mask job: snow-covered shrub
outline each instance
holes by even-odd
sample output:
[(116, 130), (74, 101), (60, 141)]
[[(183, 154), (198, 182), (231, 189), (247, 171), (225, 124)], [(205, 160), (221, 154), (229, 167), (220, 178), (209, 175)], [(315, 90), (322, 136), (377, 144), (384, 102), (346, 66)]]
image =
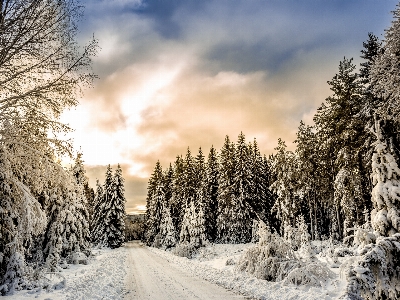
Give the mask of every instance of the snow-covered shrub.
[(373, 243), (375, 243), (376, 239), (376, 237), (373, 232), (370, 231), (361, 227), (356, 227), (354, 231), (354, 245), (360, 248), (364, 248), (367, 245)]
[(353, 256), (354, 254), (353, 250), (347, 247), (343, 246), (340, 246), (334, 249), (333, 257), (342, 257)]
[(188, 242), (184, 242), (176, 245), (176, 246), (173, 250), (173, 254), (178, 256), (185, 257), (190, 259), (191, 258), (197, 253), (198, 249), (196, 246)]
[(260, 222), (259, 229), (259, 233), (260, 239), (258, 244), (248, 249), (241, 257), (236, 267), (238, 271), (245, 271), (256, 276), (257, 278), (264, 279), (271, 281), (279, 281), (285, 278), (290, 271), (299, 266), (299, 262), (295, 257), (294, 252), (285, 240), (276, 234), (270, 233), (262, 222)]
[(327, 266), (319, 262), (313, 262), (309, 263), (301, 263), (300, 266), (292, 270), (286, 277), (283, 281), (283, 284), (308, 285), (316, 286), (320, 287), (324, 287), (329, 279), (334, 279), (335, 275)]
[(342, 273), (347, 278), (348, 282), (345, 296), (351, 299), (364, 299), (368, 300), (373, 299), (392, 299), (390, 300), (400, 299), (400, 234), (398, 233), (390, 237), (382, 237), (378, 238), (376, 244), (370, 244), (360, 251), (360, 256), (353, 259), (343, 266)]

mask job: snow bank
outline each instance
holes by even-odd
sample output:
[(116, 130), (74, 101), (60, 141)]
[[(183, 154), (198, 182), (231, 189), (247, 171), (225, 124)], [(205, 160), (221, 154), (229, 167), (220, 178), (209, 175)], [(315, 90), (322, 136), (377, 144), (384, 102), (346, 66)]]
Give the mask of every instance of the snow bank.
[(4, 299), (21, 300), (34, 298), (41, 300), (49, 299), (56, 300), (97, 299), (112, 300), (123, 299), (123, 295), (126, 293), (124, 283), (125, 284), (127, 251), (124, 247), (112, 250), (110, 249), (92, 250), (95, 256), (90, 259), (88, 265), (69, 265), (69, 268), (64, 270), (60, 273), (50, 274), (46, 276), (52, 283), (52, 288), (48, 290), (41, 289), (37, 289), (29, 291), (26, 290), (18, 292), (11, 296), (5, 296)]

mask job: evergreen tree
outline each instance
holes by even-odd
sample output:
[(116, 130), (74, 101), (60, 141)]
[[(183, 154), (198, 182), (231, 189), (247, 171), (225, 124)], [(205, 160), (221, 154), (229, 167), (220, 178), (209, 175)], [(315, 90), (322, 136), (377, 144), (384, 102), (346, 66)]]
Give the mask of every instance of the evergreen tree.
[(124, 179), (122, 176), (122, 169), (118, 163), (112, 182), (111, 189), (113, 193), (109, 203), (108, 203), (108, 209), (106, 212), (105, 218), (107, 221), (108, 225), (106, 229), (107, 238), (108, 246), (112, 248), (116, 248), (120, 247), (123, 243), (125, 239), (125, 204), (126, 200), (125, 198)]
[(295, 142), (297, 145), (295, 153), (299, 161), (298, 170), (299, 175), (298, 177), (299, 181), (296, 187), (296, 193), (300, 196), (298, 197), (307, 203), (308, 217), (307, 216), (307, 211), (301, 212), (310, 223), (311, 239), (319, 239), (321, 234), (319, 220), (323, 216), (319, 215), (321, 211), (320, 204), (316, 199), (320, 198), (318, 186), (322, 184), (321, 177), (319, 173), (318, 151), (316, 135), (313, 131), (315, 129), (311, 126), (307, 126), (301, 121), (298, 130)]
[(214, 241), (217, 236), (217, 225), (216, 227), (217, 211), (218, 208), (217, 203), (218, 192), (219, 186), (218, 181), (219, 173), (219, 169), (217, 153), (214, 147), (212, 146), (209, 153), (206, 166), (206, 179), (208, 199), (208, 209), (205, 213), (206, 225), (206, 229), (207, 235), (210, 241)]
[(183, 160), (181, 156), (177, 156), (173, 169), (172, 195), (170, 202), (171, 215), (175, 229), (180, 229), (182, 221), (184, 215), (185, 201), (183, 190), (184, 174), (184, 164)]
[(387, 145), (383, 138), (378, 120), (376, 122), (375, 128), (377, 139), (375, 146), (375, 151), (372, 157), (372, 174), (374, 187), (372, 191), (372, 199), (374, 208), (371, 214), (371, 218), (373, 227), (378, 234), (384, 236), (391, 236), (400, 232), (400, 170), (392, 154), (387, 149)]
[(174, 172), (171, 164), (170, 164), (168, 169), (166, 171), (165, 169), (164, 179), (164, 183), (165, 201), (165, 205), (168, 206), (169, 206), (173, 195), (173, 188)]
[(360, 172), (356, 165), (352, 165), (351, 155), (345, 147), (339, 154), (336, 164), (342, 167), (336, 176), (334, 184), (334, 198), (336, 205), (341, 207), (344, 215), (343, 228), (344, 237), (349, 235), (348, 229), (353, 228), (357, 225), (357, 221), (362, 217), (357, 215), (360, 213), (358, 207), (362, 207), (363, 203), (362, 181), (361, 179)]
[(235, 170), (234, 165), (235, 167), (235, 145), (231, 143), (228, 136), (226, 136), (224, 144), (221, 150), (220, 159), (219, 179), (218, 181), (219, 187), (217, 201), (218, 205), (217, 226), (217, 241), (221, 243), (229, 242), (229, 229), (231, 220), (230, 216), (233, 205), (232, 201), (234, 196), (233, 183), (234, 174)]
[(284, 234), (284, 228), (290, 226), (294, 227), (295, 218), (298, 214), (299, 208), (296, 204), (294, 184), (293, 180), (295, 177), (297, 164), (294, 153), (286, 150), (286, 143), (280, 139), (278, 141), (277, 153), (271, 157), (271, 165), (273, 176), (272, 182), (270, 186), (271, 190), (276, 194), (276, 200), (273, 207), (273, 211), (275, 211), (281, 223), (280, 233)]
[(192, 229), (192, 221), (193, 217), (192, 214), (193, 210), (191, 210), (191, 207), (186, 205), (185, 209), (184, 210), (184, 214), (180, 230), (179, 241), (180, 244), (186, 243), (190, 243), (190, 236)]
[(163, 172), (159, 161), (157, 161), (154, 171), (149, 181), (147, 197), (146, 213), (145, 236), (145, 241), (148, 246), (153, 245), (155, 238), (159, 232), (160, 226), (161, 217), (162, 209), (162, 204), (165, 200), (165, 196), (163, 184), (164, 179), (163, 176)]
[(75, 163), (73, 167), (72, 168), (72, 173), (78, 185), (81, 185), (85, 196), (84, 203), (83, 203), (89, 215), (89, 217), (88, 221), (90, 225), (90, 229), (92, 226), (92, 222), (94, 210), (94, 204), (93, 189), (89, 187), (89, 181), (87, 176), (85, 175), (86, 171), (83, 166), (82, 153), (78, 153), (75, 159)]
[[(196, 178), (195, 183), (197, 192), (196, 193), (196, 198), (195, 205), (197, 208), (197, 213), (202, 215), (201, 220), (203, 226), (205, 226), (204, 232), (206, 240), (211, 240), (211, 236), (213, 228), (212, 226), (214, 220), (212, 219), (213, 215), (212, 209), (210, 205), (211, 203), (211, 195), (209, 194), (205, 158), (200, 147), (199, 152), (196, 157), (195, 164), (195, 172)], [(201, 241), (203, 238), (201, 236)]]
[(360, 117), (361, 111), (363, 107), (363, 101), (361, 95), (362, 89), (361, 82), (355, 72), (355, 66), (350, 59), (345, 59), (339, 63), (339, 71), (328, 84), (333, 92), (332, 96), (328, 97), (318, 110), (314, 118), (319, 146), (318, 152), (321, 178), (327, 178), (326, 183), (320, 185), (320, 193), (327, 202), (328, 207), (333, 208), (331, 217), (331, 222), (338, 225), (336, 234), (342, 237), (343, 231), (343, 227), (339, 225), (343, 222), (340, 212), (342, 208), (339, 203), (334, 201), (334, 186), (335, 178), (341, 168), (335, 163), (338, 158), (339, 152), (343, 152), (345, 148), (352, 156), (348, 158), (350, 164), (356, 166), (359, 170), (361, 169), (360, 152), (366, 138), (365, 134), (363, 121)]
[(183, 196), (185, 200), (188, 205), (193, 201), (195, 200), (197, 193), (197, 186), (196, 165), (191, 154), (191, 152), (189, 148), (188, 147), (187, 152), (184, 160), (183, 177), (182, 187), (183, 191)]
[(252, 182), (253, 184), (251, 192), (251, 197), (247, 201), (254, 213), (253, 218), (261, 219), (265, 223), (269, 224), (270, 217), (270, 213), (272, 206), (273, 202), (272, 195), (268, 188), (269, 183), (268, 182), (269, 172), (266, 159), (264, 162), (259, 149), (256, 139), (254, 139), (251, 149), (250, 162), (251, 166)]
[(126, 202), (124, 194), (124, 180), (122, 176), (122, 170), (119, 163), (113, 177), (111, 166), (107, 166), (105, 177), (105, 182), (103, 187), (98, 184), (97, 189), (96, 210), (95, 214), (96, 222), (94, 233), (94, 242), (99, 245), (116, 248), (121, 246), (125, 239), (125, 202)]
[(94, 198), (94, 209), (92, 221), (93, 225), (91, 233), (91, 240), (93, 244), (97, 244), (101, 243), (101, 239), (104, 235), (104, 230), (105, 232), (103, 218), (104, 220), (104, 215), (103, 213), (105, 208), (104, 193), (103, 188), (98, 179), (97, 178), (96, 185), (96, 192)]
[(162, 239), (161, 243), (163, 247), (167, 249), (175, 246), (176, 244), (176, 231), (173, 224), (170, 212), (170, 209), (166, 206), (165, 205), (162, 214), (162, 218), (160, 226), (160, 234)]
[(195, 247), (199, 247), (204, 246), (207, 242), (206, 234), (205, 217), (204, 215), (202, 206), (200, 204), (196, 209), (196, 205), (193, 201), (190, 205), (190, 228), (189, 226), (190, 243)]
[(398, 84), (400, 80), (400, 75), (398, 71), (398, 67), (400, 63), (400, 59), (399, 55), (400, 51), (400, 5), (393, 12), (394, 21), (393, 19), (391, 25), (386, 31), (382, 50), (374, 59), (371, 69), (371, 74), (372, 90), (375, 96), (383, 98), (386, 101), (382, 101), (379, 106), (378, 111), (379, 116), (384, 119), (389, 119), (398, 120), (400, 113), (400, 90)]
[(251, 241), (251, 235), (252, 221), (249, 203), (251, 203), (254, 189), (253, 182), (251, 155), (251, 151), (246, 144), (244, 134), (240, 132), (235, 150), (235, 165), (232, 189), (233, 187), (234, 197), (232, 202), (230, 226), (229, 231), (229, 238), (232, 243), (246, 243)]

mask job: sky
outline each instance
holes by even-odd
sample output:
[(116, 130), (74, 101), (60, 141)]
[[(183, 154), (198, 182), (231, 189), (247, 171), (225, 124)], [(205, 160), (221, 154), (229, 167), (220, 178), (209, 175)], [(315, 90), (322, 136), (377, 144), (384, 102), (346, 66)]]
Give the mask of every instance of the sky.
[(362, 46), (370, 31), (382, 39), (392, 19), (392, 12), (398, 2), (393, 0), (283, 0), (148, 0), (82, 0), (85, 7), (84, 17), (79, 24), (78, 43), (83, 45), (93, 36), (98, 39), (101, 49), (93, 61), (93, 70), (99, 77), (92, 88), (86, 90), (78, 106), (64, 113), (61, 118), (75, 130), (70, 136), (74, 139), (75, 148), (83, 153), (86, 171), (91, 186), (95, 188), (96, 178), (103, 182), (107, 164), (121, 164), (125, 180), (126, 212), (131, 213), (143, 212), (145, 203), (147, 183), (157, 161), (165, 168), (179, 155), (185, 155), (188, 147), (195, 156), (200, 146), (207, 157), (210, 146), (220, 149), (227, 134), (233, 142), (242, 131), (249, 142), (256, 138), (263, 154), (272, 154), (279, 138), (285, 140), (289, 149), (294, 149), (295, 134), (301, 120), (310, 125), (317, 108), (331, 93), (327, 82), (336, 74), (340, 59), (353, 57), (355, 64), (359, 65)]

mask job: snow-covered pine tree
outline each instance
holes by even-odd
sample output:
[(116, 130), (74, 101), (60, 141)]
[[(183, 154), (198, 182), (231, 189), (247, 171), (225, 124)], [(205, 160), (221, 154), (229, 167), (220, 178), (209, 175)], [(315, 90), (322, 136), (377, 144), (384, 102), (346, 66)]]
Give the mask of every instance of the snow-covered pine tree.
[(216, 227), (217, 211), (218, 207), (217, 204), (218, 190), (219, 186), (218, 181), (219, 173), (218, 156), (216, 151), (214, 147), (212, 146), (209, 153), (206, 166), (207, 184), (207, 192), (209, 196), (209, 210), (205, 212), (206, 224), (206, 230), (210, 241), (214, 241), (217, 236), (217, 225)]
[(378, 120), (375, 124), (375, 132), (378, 140), (375, 143), (375, 151), (372, 157), (372, 176), (374, 187), (372, 191), (372, 200), (374, 207), (373, 211), (371, 213), (371, 222), (373, 227), (378, 234), (382, 236), (391, 236), (397, 233), (400, 233), (400, 170), (393, 155), (388, 151), (386, 142), (383, 138)]
[(110, 230), (109, 228), (110, 224), (109, 225), (110, 220), (107, 218), (107, 214), (111, 207), (111, 200), (114, 195), (114, 187), (113, 180), (112, 169), (109, 164), (106, 169), (105, 177), (105, 181), (102, 188), (103, 192), (103, 196), (101, 200), (101, 205), (100, 202), (98, 206), (100, 211), (98, 212), (99, 218), (96, 219), (96, 224), (95, 235), (96, 239), (95, 243), (100, 246), (104, 246), (108, 247), (108, 234)]
[(98, 244), (101, 242), (102, 238), (104, 235), (104, 221), (103, 223), (104, 215), (104, 208), (105, 204), (104, 199), (104, 193), (103, 188), (101, 184), (97, 178), (96, 183), (96, 191), (94, 199), (94, 207), (93, 212), (92, 223), (91, 240), (93, 244)]
[(379, 115), (385, 116), (385, 119), (393, 119), (398, 120), (400, 113), (400, 91), (398, 83), (400, 80), (400, 74), (398, 71), (398, 67), (400, 63), (400, 58), (398, 54), (400, 50), (400, 7), (399, 4), (393, 12), (393, 19), (390, 27), (386, 30), (384, 42), (382, 51), (375, 57), (372, 65), (370, 74), (372, 85), (372, 89), (375, 96), (382, 97), (385, 101), (381, 101), (378, 111)]
[(191, 216), (190, 223), (189, 231), (190, 239), (190, 244), (197, 248), (206, 245), (207, 241), (206, 235), (205, 218), (203, 210), (202, 205), (197, 205), (193, 202), (191, 202), (190, 207), (190, 218)]
[[(13, 175), (12, 166), (6, 150), (0, 146), (0, 249), (0, 294), (3, 295), (25, 287), (26, 281), (26, 267), (25, 256), (26, 250), (23, 246), (24, 240), (28, 241), (30, 235), (35, 234), (39, 234), (45, 225), (45, 216), (36, 200), (29, 194), (29, 189), (17, 181)], [(19, 233), (26, 229), (25, 238)], [(29, 212), (32, 208), (31, 215), (24, 216), (25, 212)], [(33, 225), (33, 228), (24, 228), (24, 225)], [(24, 223), (28, 220), (31, 224), (21, 224), (21, 220)], [(23, 218), (29, 218), (24, 222)], [(25, 189), (20, 191), (19, 187)], [(28, 211), (24, 212), (25, 208)], [(27, 207), (20, 206), (27, 205)]]
[(388, 151), (386, 142), (381, 132), (379, 121), (375, 119), (375, 133), (378, 140), (374, 143), (375, 151), (372, 156), (372, 176), (374, 187), (372, 191), (372, 200), (374, 208), (371, 214), (371, 222), (377, 236), (376, 243), (372, 243), (376, 237), (371, 233), (364, 232), (361, 240), (361, 244), (368, 244), (358, 251), (358, 256), (350, 264), (346, 265), (346, 275), (348, 283), (346, 291), (346, 296), (350, 299), (365, 299), (369, 300), (388, 299), (400, 299), (399, 279), (400, 277), (400, 201), (400, 170), (392, 154)]
[(183, 193), (184, 169), (184, 164), (183, 160), (181, 156), (177, 156), (173, 169), (174, 175), (173, 173), (172, 192), (172, 197), (170, 201), (171, 216), (175, 227), (178, 231), (180, 230), (183, 217), (184, 213), (185, 201)]
[[(338, 234), (341, 238), (343, 235), (342, 220), (340, 212), (342, 208), (340, 203), (334, 201), (334, 187), (335, 177), (338, 173), (341, 167), (336, 164), (339, 152), (346, 147), (353, 153), (357, 153), (363, 147), (366, 137), (364, 120), (360, 117), (363, 106), (362, 91), (362, 86), (361, 81), (355, 72), (356, 66), (352, 63), (353, 60), (344, 58), (339, 64), (338, 73), (328, 83), (333, 92), (318, 109), (314, 119), (318, 144), (319, 168), (320, 178), (326, 178), (325, 182), (319, 183), (319, 190), (320, 198), (327, 201), (327, 207), (330, 207), (332, 212), (330, 225), (337, 224), (339, 231), (331, 234)], [(357, 164), (359, 170), (362, 168)]]
[(251, 241), (251, 236), (252, 220), (249, 203), (251, 203), (252, 194), (254, 190), (252, 169), (251, 150), (246, 143), (244, 133), (239, 134), (235, 150), (235, 161), (233, 183), (233, 190), (234, 196), (232, 200), (231, 217), (229, 231), (229, 241), (235, 243), (246, 243)]
[[(207, 178), (205, 158), (201, 148), (199, 148), (199, 152), (195, 160), (195, 173), (196, 177), (195, 181), (196, 187), (196, 196), (195, 200), (196, 212), (196, 228), (202, 228), (206, 231), (201, 234), (205, 234), (205, 238), (196, 233), (197, 236), (199, 236), (199, 245), (202, 245), (202, 240), (204, 239), (211, 240), (211, 234), (213, 221), (212, 216), (213, 218), (212, 207), (210, 206), (211, 200), (211, 195), (209, 194)], [(199, 229), (195, 229), (198, 231)]]
[(184, 210), (184, 214), (181, 225), (179, 239), (179, 243), (182, 244), (186, 243), (190, 243), (190, 234), (192, 230), (192, 220), (193, 218), (192, 213), (191, 206), (186, 205), (186, 207)]
[(220, 243), (224, 243), (229, 242), (228, 232), (231, 222), (230, 214), (233, 206), (232, 202), (234, 195), (233, 185), (233, 181), (235, 169), (235, 145), (231, 143), (229, 137), (226, 135), (224, 144), (221, 150), (220, 159), (220, 165), (218, 183), (219, 185), (217, 201), (218, 205), (217, 225), (217, 237), (216, 241)]
[(90, 236), (87, 210), (84, 204), (86, 199), (81, 185), (76, 182), (76, 178), (72, 172), (65, 177), (62, 185), (58, 189), (54, 189), (50, 198), (51, 202), (50, 212), (50, 216), (44, 240), (43, 252), (45, 260), (46, 266), (50, 271), (58, 270), (58, 264), (63, 260), (69, 263), (75, 263), (75, 258), (77, 254), (82, 258), (82, 254), (89, 255), (90, 251)]
[(363, 201), (362, 182), (359, 170), (356, 163), (354, 163), (354, 158), (351, 154), (349, 149), (345, 146), (338, 154), (338, 158), (335, 162), (342, 167), (336, 175), (334, 185), (334, 198), (336, 205), (340, 206), (342, 209), (344, 217), (343, 226), (343, 236), (346, 237), (350, 235), (349, 229), (353, 228), (357, 225), (359, 209)]
[(172, 198), (173, 192), (173, 188), (174, 172), (171, 164), (170, 164), (168, 169), (165, 170), (164, 175), (164, 184), (165, 200), (165, 204), (166, 206), (170, 206), (170, 203)]
[(155, 168), (149, 180), (147, 197), (146, 210), (146, 214), (145, 233), (144, 238), (147, 245), (149, 246), (153, 245), (155, 238), (159, 232), (162, 210), (162, 203), (164, 202), (165, 198), (163, 183), (163, 173), (162, 168), (159, 161), (157, 161)]
[(297, 165), (296, 158), (293, 152), (286, 150), (286, 145), (284, 141), (280, 139), (278, 139), (277, 153), (271, 157), (271, 167), (273, 175), (273, 181), (270, 186), (270, 188), (276, 195), (276, 200), (272, 210), (277, 213), (277, 217), (280, 221), (281, 225), (280, 231), (283, 236), (284, 234), (284, 228), (290, 226), (294, 226), (295, 217), (297, 216), (299, 209), (298, 203), (295, 203), (295, 177)]
[(88, 221), (91, 228), (92, 218), (93, 218), (94, 204), (93, 190), (89, 186), (89, 181), (87, 176), (85, 175), (86, 171), (83, 166), (82, 153), (77, 153), (77, 155), (75, 159), (75, 163), (71, 171), (76, 180), (77, 184), (81, 186), (84, 193), (85, 197), (83, 205), (85, 206), (87, 211), (89, 215), (89, 217)]
[(185, 200), (188, 205), (193, 201), (195, 200), (197, 192), (197, 186), (196, 169), (196, 165), (190, 150), (188, 146), (187, 152), (184, 159), (183, 179), (182, 186), (183, 192), (183, 196)]
[(126, 200), (125, 198), (124, 179), (122, 175), (122, 170), (119, 164), (118, 164), (113, 178), (111, 187), (112, 193), (111, 198), (107, 204), (105, 216), (106, 223), (108, 226), (106, 227), (107, 243), (109, 247), (113, 248), (117, 248), (121, 246), (125, 240), (125, 204)]
[(161, 244), (165, 249), (167, 249), (175, 246), (177, 241), (176, 240), (176, 231), (173, 224), (171, 216), (169, 206), (168, 208), (165, 204), (162, 214), (162, 218), (160, 226)]
[(252, 191), (252, 195), (248, 202), (252, 208), (257, 218), (258, 218), (269, 224), (271, 217), (271, 213), (270, 213), (273, 203), (272, 195), (268, 188), (269, 182), (268, 184), (269, 172), (267, 162), (267, 160), (264, 161), (263, 157), (261, 156), (257, 141), (254, 139), (251, 149), (251, 168), (253, 187)]
[(322, 183), (318, 171), (318, 150), (317, 139), (312, 126), (307, 126), (302, 120), (298, 128), (297, 137), (295, 141), (297, 145), (295, 153), (299, 161), (298, 167), (299, 169), (298, 183), (296, 186), (296, 192), (299, 196), (300, 199), (306, 203), (307, 211), (304, 212), (305, 217), (308, 212), (308, 218), (305, 218), (310, 222), (311, 236), (312, 239), (320, 239), (320, 226), (318, 221), (321, 217), (320, 214), (321, 210), (319, 201), (315, 200), (319, 198), (318, 190), (319, 190), (318, 186)]

